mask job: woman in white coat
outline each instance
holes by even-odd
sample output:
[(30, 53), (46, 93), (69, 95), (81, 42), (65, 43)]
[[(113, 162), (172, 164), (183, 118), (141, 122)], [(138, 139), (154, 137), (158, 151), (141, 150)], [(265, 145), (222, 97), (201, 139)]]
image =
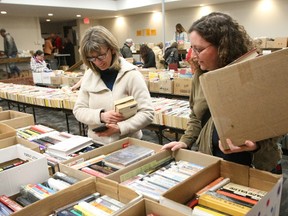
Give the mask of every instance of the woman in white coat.
[[(142, 138), (142, 133), (141, 129), (150, 124), (153, 120), (154, 112), (149, 92), (143, 76), (137, 69), (137, 67), (129, 63), (121, 57), (118, 43), (115, 37), (105, 28), (101, 26), (95, 26), (88, 29), (85, 33), (80, 44), (80, 51), (84, 64), (88, 65), (88, 69), (85, 73), (81, 85), (78, 98), (74, 107), (73, 112), (77, 120), (88, 125), (88, 136), (98, 143), (104, 145), (128, 136), (138, 138)], [(128, 96), (133, 96), (137, 102), (138, 106), (136, 114), (128, 119), (124, 119), (123, 115), (114, 110), (114, 101)], [(100, 132), (93, 132), (92, 129), (99, 126), (102, 123), (106, 124), (107, 130)]]

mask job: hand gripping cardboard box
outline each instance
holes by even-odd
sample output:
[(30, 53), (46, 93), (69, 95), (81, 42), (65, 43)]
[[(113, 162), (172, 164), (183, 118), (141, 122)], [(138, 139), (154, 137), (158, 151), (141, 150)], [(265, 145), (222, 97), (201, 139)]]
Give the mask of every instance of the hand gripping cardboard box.
[(160, 201), (161, 204), (177, 210), (187, 215), (192, 215), (192, 209), (184, 204), (193, 198), (196, 192), (203, 188), (211, 182), (221, 176), (225, 178), (230, 178), (230, 182), (269, 192), (245, 215), (249, 216), (256, 215), (279, 215), (283, 179), (282, 175), (277, 175), (238, 164), (223, 160), (219, 160), (218, 162), (206, 168), (204, 172), (200, 172), (188, 180), (176, 186), (161, 196)]
[[(28, 215), (31, 216), (45, 216), (53, 214), (56, 210), (86, 197), (98, 191), (102, 195), (107, 195), (112, 198), (118, 200), (126, 205), (121, 209), (110, 215), (112, 216), (117, 215), (128, 207), (136, 202), (142, 198), (142, 196), (131, 190), (120, 185), (116, 184), (110, 180), (106, 179), (97, 179), (93, 177), (89, 177), (81, 180), (81, 181), (40, 201), (38, 201), (26, 207), (22, 210), (13, 214), (16, 216)], [(78, 176), (72, 176), (76, 178)], [(59, 170), (62, 172), (64, 170)]]
[[(181, 149), (176, 152), (166, 151), (162, 151), (150, 157), (140, 161), (130, 166), (119, 171), (109, 175), (107, 178), (119, 183), (121, 183), (139, 174), (144, 174), (148, 171), (155, 168), (157, 166), (162, 162), (172, 157), (177, 161), (183, 160), (184, 161), (191, 162), (197, 165), (203, 166), (204, 168), (197, 172), (206, 172), (206, 168), (211, 166), (211, 165), (216, 163), (221, 159), (216, 157), (205, 154), (193, 151)], [(160, 197), (161, 196), (151, 196), (143, 193), (144, 197), (152, 200), (158, 202)], [(183, 181), (184, 182), (193, 177), (191, 175), (189, 178)], [(173, 187), (168, 190), (169, 192)]]
[(186, 215), (166, 206), (164, 206), (154, 201), (144, 198), (135, 203), (131, 206), (118, 215), (119, 216), (142, 216), (146, 216), (150, 214), (170, 216), (184, 216)]
[(17, 111), (9, 110), (4, 111), (0, 112), (0, 122), (8, 125), (16, 129), (27, 126), (32, 125), (34, 125), (34, 118), (32, 114), (25, 113)]
[(19, 192), (21, 185), (32, 183), (37, 183), (42, 182), (48, 179), (49, 175), (48, 170), (47, 159), (41, 154), (19, 144), (4, 148), (0, 150), (0, 164), (4, 164), (8, 162), (16, 159), (20, 159), (24, 161), (29, 160), (25, 163), (0, 172), (0, 183), (1, 181), (0, 190), (0, 194), (5, 194), (9, 196), (13, 195)]
[(288, 131), (287, 123), (288, 115), (288, 84), (288, 48), (282, 50), (273, 52), (270, 54), (262, 56), (243, 62), (238, 63), (213, 71), (203, 74), (200, 78), (201, 85), (206, 99), (219, 136), (222, 143), (226, 143), (226, 138), (230, 138), (235, 145), (242, 145), (247, 140), (257, 141), (286, 134)]

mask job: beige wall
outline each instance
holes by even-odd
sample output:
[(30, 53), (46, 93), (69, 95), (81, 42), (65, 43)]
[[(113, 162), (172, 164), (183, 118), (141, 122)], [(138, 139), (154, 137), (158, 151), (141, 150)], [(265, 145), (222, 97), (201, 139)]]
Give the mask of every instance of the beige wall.
[[(41, 36), (41, 32), (40, 25), (38, 18), (10, 17), (6, 17), (2, 16), (0, 20), (0, 28), (5, 28), (6, 32), (10, 33), (13, 37), (16, 43), (17, 47), (19, 51), (24, 50), (33, 50), (42, 49), (42, 43), (44, 42)], [(3, 50), (3, 39), (4, 38), (0, 37), (0, 50)]]
[[(270, 11), (263, 11), (260, 7), (261, 0), (253, 0), (241, 2), (215, 5), (204, 8), (189, 8), (170, 11), (166, 11), (165, 16), (165, 35), (166, 41), (170, 41), (172, 39), (175, 28), (175, 24), (179, 22), (188, 30), (193, 21), (201, 17), (202, 15), (212, 11), (220, 11), (228, 13), (237, 20), (240, 24), (244, 25), (248, 33), (253, 37), (268, 36), (266, 37), (288, 36), (287, 20), (288, 20), (288, 0), (273, 0), (274, 4), (270, 7)], [(125, 17), (121, 19), (89, 20), (91, 21), (89, 25), (85, 25), (79, 20), (77, 23), (77, 36), (79, 40), (86, 29), (91, 26), (100, 24), (111, 30), (114, 35), (118, 38), (121, 47), (126, 38), (133, 38), (136, 43), (151, 42), (156, 42), (163, 41), (162, 13), (156, 17), (156, 19), (153, 14), (143, 14)], [(41, 47), (42, 40), (40, 27), (38, 18), (25, 18), (21, 17), (9, 18), (1, 17), (0, 22), (0, 28), (6, 28), (15, 39), (19, 50), (27, 49), (31, 50), (35, 50)], [(147, 29), (156, 29), (158, 35), (154, 36), (136, 36), (136, 30)], [(3, 44), (0, 38), (0, 50), (3, 50)]]

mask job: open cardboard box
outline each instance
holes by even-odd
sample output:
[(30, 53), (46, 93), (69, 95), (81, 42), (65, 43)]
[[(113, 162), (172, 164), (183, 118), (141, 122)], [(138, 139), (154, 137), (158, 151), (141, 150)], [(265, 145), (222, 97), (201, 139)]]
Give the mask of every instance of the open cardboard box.
[(20, 137), (16, 136), (11, 136), (13, 137), (10, 137), (3, 139), (0, 140), (0, 149), (4, 148), (18, 144), (22, 145), (33, 150), (37, 152), (40, 152), (39, 145), (38, 145), (35, 143), (29, 141)]
[(42, 182), (48, 179), (49, 177), (47, 161), (46, 157), (39, 153), (21, 145), (17, 144), (6, 148), (0, 149), (0, 162), (1, 164), (18, 158), (28, 162), (20, 165), (0, 172), (0, 183), (1, 181), (0, 190), (0, 194), (4, 194), (10, 196), (19, 192), (21, 185), (37, 183)]
[(113, 152), (121, 149), (125, 146), (131, 144), (138, 145), (152, 149), (157, 153), (158, 152), (159, 152), (162, 146), (158, 144), (155, 144), (150, 142), (144, 141), (137, 139), (128, 137), (114, 142), (110, 144), (101, 147), (85, 153), (63, 162), (63, 164), (67, 166), (71, 166), (82, 162), (101, 155), (107, 155)]
[[(140, 161), (126, 168), (120, 170), (114, 173), (113, 173), (106, 177), (107, 178), (117, 182), (120, 183), (130, 178), (139, 174), (143, 174), (143, 172), (148, 170), (156, 164), (163, 160), (172, 156), (177, 161), (182, 160), (194, 163), (195, 164), (206, 167), (198, 172), (206, 172), (207, 167), (209, 167), (213, 164), (217, 163), (221, 159), (217, 157), (215, 157), (205, 154), (198, 152), (187, 150), (181, 149), (176, 152), (166, 151), (162, 151), (157, 154), (154, 155)], [(145, 196), (143, 197), (150, 199), (151, 199), (155, 201), (159, 201), (159, 197)], [(190, 177), (184, 181), (185, 183), (188, 179), (192, 178), (192, 176)], [(172, 189), (170, 187), (170, 189), (168, 191)]]
[(219, 137), (222, 143), (226, 143), (226, 138), (230, 138), (233, 144), (242, 145), (247, 140), (257, 141), (286, 134), (288, 131), (287, 123), (288, 115), (288, 84), (288, 49), (284, 49), (246, 61), (230, 65), (220, 69), (201, 75), (200, 80), (203, 91), (211, 112), (212, 117), (215, 123)]
[(219, 160), (218, 162), (206, 168), (204, 172), (200, 172), (193, 176), (193, 177), (182, 183), (177, 185), (170, 190), (163, 194), (159, 201), (161, 204), (177, 210), (187, 215), (192, 215), (192, 209), (185, 204), (194, 197), (195, 193), (217, 178), (221, 176), (230, 178), (231, 182), (269, 192), (251, 209), (247, 215), (251, 216), (254, 215), (279, 215), (280, 206), (282, 189), (283, 178), (281, 175), (277, 175), (238, 164), (223, 160)]
[(17, 129), (23, 127), (31, 125), (34, 125), (34, 118), (32, 114), (25, 113), (11, 110), (8, 110), (0, 112), (0, 122), (10, 126), (13, 128)]
[(3, 139), (10, 137), (16, 136), (16, 130), (10, 126), (0, 122), (0, 140)]
[[(95, 177), (90, 177), (84, 179), (77, 183), (42, 200), (36, 202), (26, 207), (22, 210), (12, 215), (18, 216), (27, 215), (31, 216), (48, 215), (52, 214), (56, 210), (62, 207), (81, 199), (94, 193), (98, 192), (102, 195), (107, 195), (125, 204), (126, 204), (124, 208), (117, 211), (112, 216), (117, 214), (124, 210), (127, 207), (133, 204), (143, 197), (130, 189), (121, 186), (107, 179), (97, 179), (97, 181)], [(63, 166), (61, 172), (65, 172)], [(68, 172), (67, 174), (72, 174)]]
[(144, 198), (135, 203), (131, 206), (118, 215), (119, 216), (146, 216), (153, 213), (160, 216), (160, 215), (171, 216), (185, 216), (185, 214), (179, 212), (171, 208), (161, 205), (158, 203), (154, 201)]

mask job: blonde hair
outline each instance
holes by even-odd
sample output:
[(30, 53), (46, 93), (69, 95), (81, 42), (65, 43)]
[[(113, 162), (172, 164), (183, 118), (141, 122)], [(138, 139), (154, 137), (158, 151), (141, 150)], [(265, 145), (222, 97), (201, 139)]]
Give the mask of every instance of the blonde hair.
[(88, 66), (88, 68), (89, 68), (95, 72), (99, 72), (100, 70), (94, 63), (87, 60), (87, 56), (91, 56), (89, 55), (94, 52), (100, 54), (101, 47), (106, 47), (111, 50), (112, 58), (112, 63), (110, 67), (111, 68), (116, 70), (120, 70), (120, 62), (119, 58), (120, 56), (120, 52), (118, 42), (111, 32), (104, 27), (102, 26), (95, 26), (90, 28), (85, 32), (83, 37), (80, 43), (80, 53), (84, 64)]

